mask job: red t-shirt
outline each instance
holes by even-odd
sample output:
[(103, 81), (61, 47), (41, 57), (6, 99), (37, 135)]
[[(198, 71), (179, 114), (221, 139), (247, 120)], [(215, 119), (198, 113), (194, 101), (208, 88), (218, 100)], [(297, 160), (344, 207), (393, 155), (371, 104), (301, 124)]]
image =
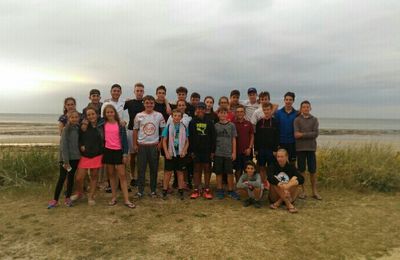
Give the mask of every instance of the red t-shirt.
[(250, 145), (250, 139), (251, 137), (254, 133), (253, 125), (249, 121), (245, 120), (241, 122), (235, 121), (234, 123), (236, 128), (237, 134), (237, 153), (240, 154), (244, 153), (244, 152)]
[(235, 113), (231, 111), (229, 111), (227, 115), (227, 121), (234, 123), (233, 122), (235, 121)]

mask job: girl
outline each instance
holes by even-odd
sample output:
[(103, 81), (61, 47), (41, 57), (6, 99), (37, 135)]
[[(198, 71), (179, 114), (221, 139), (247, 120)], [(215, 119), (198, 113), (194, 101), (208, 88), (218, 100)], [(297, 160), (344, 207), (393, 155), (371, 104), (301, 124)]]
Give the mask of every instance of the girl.
[(297, 213), (298, 211), (293, 204), (296, 199), (298, 195), (298, 186), (304, 184), (304, 179), (303, 177), (292, 164), (289, 163), (288, 152), (284, 149), (279, 149), (277, 152), (277, 164), (273, 164), (269, 166), (267, 171), (268, 175), (268, 180), (271, 184), (270, 186), (269, 199), (272, 204), (270, 206), (271, 209), (275, 209), (279, 208), (282, 203), (286, 203), (285, 204), (287, 208), (290, 213)]
[(96, 188), (99, 169), (102, 167), (102, 162), (104, 146), (104, 128), (103, 130), (104, 120), (98, 120), (97, 108), (93, 106), (90, 106), (85, 109), (85, 115), (87, 120), (84, 120), (81, 125), (81, 129), (79, 135), (79, 146), (82, 155), (79, 164), (76, 179), (77, 193), (70, 198), (74, 201), (82, 197), (83, 191), (83, 181), (90, 168), (90, 193), (88, 199), (88, 205), (95, 205), (94, 195)]
[(229, 105), (229, 99), (225, 96), (220, 97), (220, 98), (218, 103), (219, 107), (228, 109), (227, 121), (228, 120), (230, 122), (234, 122), (235, 118), (235, 113), (230, 110)]
[(261, 200), (263, 192), (261, 179), (260, 175), (256, 171), (256, 164), (252, 161), (247, 161), (244, 166), (244, 172), (241, 176), (237, 184), (237, 189), (244, 189), (249, 197), (248, 199), (243, 202), (243, 206), (246, 207), (250, 206), (252, 204), (257, 208), (261, 207), (260, 199)]
[(66, 178), (68, 179), (67, 184), (67, 188), (65, 201), (65, 205), (69, 207), (72, 206), (72, 202), (70, 198), (72, 191), (74, 180), (75, 172), (79, 163), (80, 155), (78, 143), (79, 135), (79, 122), (80, 116), (77, 111), (72, 111), (67, 113), (68, 120), (66, 125), (63, 131), (62, 130), (60, 149), (60, 175), (57, 183), (53, 200), (49, 201), (48, 207), (49, 209), (57, 206), (59, 198), (64, 182)]
[(64, 99), (63, 113), (59, 118), (58, 120), (59, 124), (58, 123), (59, 135), (61, 136), (62, 131), (67, 123), (68, 119), (68, 117), (67, 115), (69, 112), (76, 111), (76, 102), (75, 98), (71, 97), (68, 97)]
[(219, 121), (217, 114), (215, 113), (213, 109), (214, 105), (214, 98), (211, 96), (206, 96), (204, 100), (205, 105), (206, 103), (205, 118), (213, 122), (214, 124)]
[(108, 205), (113, 206), (117, 204), (116, 195), (116, 182), (115, 173), (119, 177), (121, 189), (123, 193), (124, 201), (124, 205), (130, 208), (135, 208), (135, 204), (129, 201), (128, 194), (127, 181), (125, 173), (125, 165), (127, 161), (128, 149), (128, 145), (125, 126), (121, 126), (119, 116), (115, 108), (111, 103), (105, 106), (103, 113), (103, 118), (105, 119), (104, 130), (104, 141), (105, 145), (103, 159), (110, 182), (112, 191), (112, 198)]
[(183, 194), (183, 190), (185, 186), (184, 175), (184, 171), (186, 167), (186, 162), (185, 158), (189, 146), (189, 142), (188, 135), (189, 137), (188, 129), (185, 125), (181, 120), (183, 116), (182, 112), (176, 109), (174, 109), (172, 113), (172, 122), (168, 123), (164, 129), (162, 133), (163, 141), (162, 141), (165, 154), (165, 165), (163, 185), (163, 198), (166, 199), (167, 193), (172, 172), (175, 171), (177, 172), (178, 184), (178, 189), (181, 201), (184, 199)]

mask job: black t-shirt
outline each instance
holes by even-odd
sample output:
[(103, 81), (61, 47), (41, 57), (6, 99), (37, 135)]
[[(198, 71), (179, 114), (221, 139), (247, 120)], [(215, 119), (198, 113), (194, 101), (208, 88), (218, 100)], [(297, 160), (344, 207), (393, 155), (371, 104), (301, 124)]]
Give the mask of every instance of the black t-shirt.
[(133, 130), (134, 121), (136, 114), (140, 113), (140, 112), (144, 111), (144, 107), (143, 102), (142, 100), (137, 100), (135, 99), (131, 100), (125, 101), (124, 110), (128, 110), (129, 118), (128, 130)]
[(166, 105), (165, 103), (161, 103), (155, 102), (155, 105), (154, 110), (162, 114), (164, 118), (165, 122), (166, 120), (166, 123), (169, 117), (169, 115), (166, 110)]
[(256, 127), (255, 138), (254, 143), (254, 147), (257, 151), (262, 148), (269, 149), (275, 151), (279, 150), (278, 149), (279, 141), (280, 134), (279, 136), (279, 125), (277, 121), (273, 118), (268, 119), (262, 118), (257, 122)]
[(295, 166), (292, 165), (288, 163), (283, 167), (279, 166), (279, 164), (277, 163), (270, 166), (269, 166), (267, 171), (268, 175), (267, 177), (270, 184), (274, 185), (278, 185), (278, 183), (282, 182), (287, 183), (292, 177), (296, 176), (299, 184), (300, 185), (304, 183), (304, 179), (303, 177), (298, 171)]

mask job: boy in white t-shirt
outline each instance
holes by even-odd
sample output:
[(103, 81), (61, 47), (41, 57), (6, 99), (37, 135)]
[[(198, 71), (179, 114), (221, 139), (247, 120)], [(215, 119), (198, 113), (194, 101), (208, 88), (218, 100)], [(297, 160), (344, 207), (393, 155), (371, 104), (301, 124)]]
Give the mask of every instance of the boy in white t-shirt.
[(125, 122), (124, 119), (124, 111), (125, 99), (121, 98), (122, 90), (121, 86), (118, 84), (113, 84), (111, 87), (110, 93), (111, 95), (111, 99), (106, 99), (103, 104), (101, 110), (101, 116), (103, 116), (103, 112), (106, 105), (111, 104), (114, 106), (118, 113), (121, 120), (121, 121)]
[(150, 187), (151, 191), (150, 196), (157, 197), (156, 189), (159, 157), (159, 151), (161, 147), (160, 137), (161, 129), (165, 127), (165, 120), (161, 113), (154, 111), (155, 100), (153, 96), (148, 95), (143, 98), (143, 102), (145, 109), (144, 111), (137, 114), (134, 121), (134, 131), (133, 136), (134, 144), (134, 150), (137, 151), (138, 171), (138, 192), (135, 197), (142, 198), (144, 191), (145, 175), (147, 164), (149, 164), (150, 172)]

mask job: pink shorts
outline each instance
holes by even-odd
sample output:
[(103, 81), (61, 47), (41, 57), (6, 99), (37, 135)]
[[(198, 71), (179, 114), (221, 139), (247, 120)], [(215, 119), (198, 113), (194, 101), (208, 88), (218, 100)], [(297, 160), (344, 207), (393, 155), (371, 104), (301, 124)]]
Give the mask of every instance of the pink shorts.
[(80, 161), (79, 162), (78, 168), (83, 169), (97, 169), (103, 167), (102, 160), (103, 155), (100, 155), (92, 158), (85, 157), (81, 157)]

